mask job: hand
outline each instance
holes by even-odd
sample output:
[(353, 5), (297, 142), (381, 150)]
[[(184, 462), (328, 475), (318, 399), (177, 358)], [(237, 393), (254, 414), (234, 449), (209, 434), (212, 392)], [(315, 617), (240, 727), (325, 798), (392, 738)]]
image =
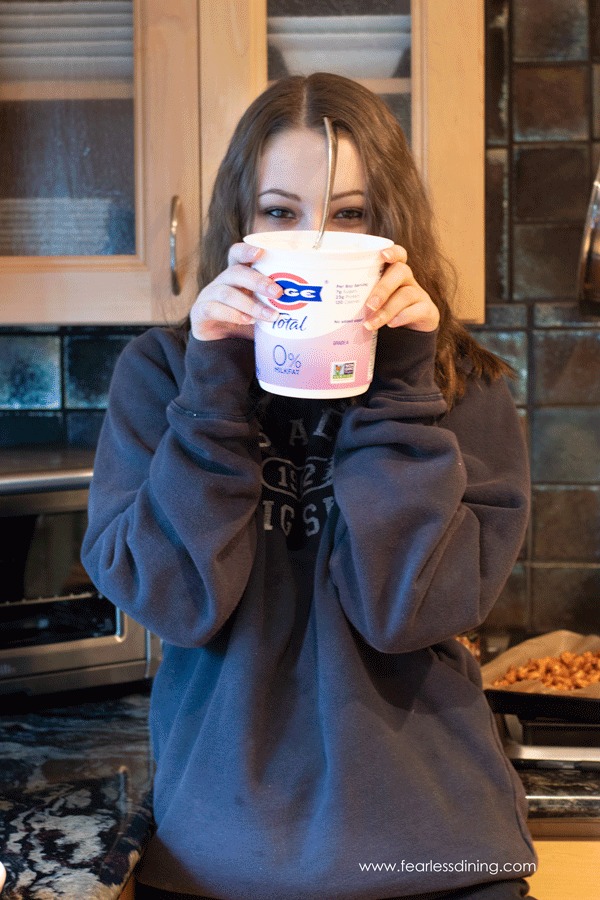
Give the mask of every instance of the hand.
[(387, 324), (391, 328), (403, 326), (411, 330), (426, 332), (434, 331), (439, 325), (439, 311), (425, 290), (417, 283), (410, 268), (407, 264), (407, 254), (405, 249), (397, 245), (382, 251), (383, 260), (388, 264), (380, 280), (374, 287), (365, 305), (374, 313), (368, 317), (364, 324), (367, 329), (375, 331)]
[(273, 321), (279, 313), (259, 300), (256, 294), (276, 298), (282, 295), (282, 288), (269, 278), (253, 269), (252, 265), (264, 251), (244, 243), (237, 243), (231, 247), (228, 256), (228, 267), (201, 291), (190, 312), (191, 329), (194, 337), (204, 341), (235, 337), (253, 339), (255, 320)]

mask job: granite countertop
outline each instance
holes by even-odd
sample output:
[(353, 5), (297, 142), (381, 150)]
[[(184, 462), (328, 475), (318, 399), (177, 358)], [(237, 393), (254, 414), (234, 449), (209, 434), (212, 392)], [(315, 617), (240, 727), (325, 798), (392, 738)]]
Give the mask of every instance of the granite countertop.
[(150, 832), (152, 820), (150, 793), (153, 768), (147, 726), (148, 696), (141, 693), (118, 698), (98, 700), (19, 713), (0, 711), (0, 858), (8, 872), (1, 900), (55, 900), (110, 900), (118, 897), (139, 857)]
[[(110, 900), (119, 896), (143, 850), (152, 828), (151, 797), (152, 762), (147, 725), (149, 698), (144, 692), (24, 711), (0, 711), (0, 858), (9, 872), (1, 900)], [(530, 826), (535, 837), (556, 832), (556, 822), (560, 822), (563, 835), (577, 836), (577, 826), (600, 823), (600, 770), (571, 768), (536, 769), (519, 766), (517, 770), (524, 784), (530, 805)]]
[(518, 765), (517, 771), (521, 778), (528, 798), (529, 826), (534, 838), (552, 837), (573, 838), (600, 838), (600, 768), (560, 767), (525, 767)]

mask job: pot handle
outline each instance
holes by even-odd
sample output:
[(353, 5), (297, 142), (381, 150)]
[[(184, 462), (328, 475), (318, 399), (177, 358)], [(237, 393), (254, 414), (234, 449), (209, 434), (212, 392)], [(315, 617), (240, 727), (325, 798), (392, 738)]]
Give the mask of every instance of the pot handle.
[(577, 297), (580, 308), (584, 313), (600, 315), (600, 167), (599, 168), (593, 186), (585, 223), (578, 270)]
[(172, 197), (170, 211), (170, 236), (169, 240), (170, 250), (170, 260), (171, 288), (173, 295), (178, 296), (181, 292), (181, 285), (177, 269), (177, 234), (181, 204), (180, 196), (176, 195)]

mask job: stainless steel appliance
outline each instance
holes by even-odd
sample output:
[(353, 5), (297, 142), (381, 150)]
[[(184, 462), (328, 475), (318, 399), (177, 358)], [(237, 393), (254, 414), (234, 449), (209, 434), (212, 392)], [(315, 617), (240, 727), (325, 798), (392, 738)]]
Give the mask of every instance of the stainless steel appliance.
[(600, 726), (596, 723), (574, 723), (558, 720), (524, 720), (513, 714), (504, 714), (498, 718), (501, 734), (506, 752), (512, 762), (551, 768), (563, 766), (600, 769)]
[(528, 827), (535, 839), (596, 839), (600, 837), (599, 797), (600, 773), (600, 701), (590, 698), (576, 698), (555, 695), (511, 692), (499, 689), (485, 691), (494, 712), (506, 754), (519, 773), (527, 794), (529, 809)]
[(558, 766), (600, 769), (600, 701), (592, 698), (579, 698), (563, 694), (523, 693), (500, 689), (486, 689), (486, 695), (497, 721), (507, 755), (515, 764), (532, 765), (551, 768)]
[(0, 694), (22, 692), (37, 694), (137, 681), (153, 677), (160, 660), (160, 641), (95, 590), (80, 562), (81, 541), (85, 532), (88, 489), (92, 475), (92, 454), (84, 451), (64, 450), (4, 451), (0, 452)]

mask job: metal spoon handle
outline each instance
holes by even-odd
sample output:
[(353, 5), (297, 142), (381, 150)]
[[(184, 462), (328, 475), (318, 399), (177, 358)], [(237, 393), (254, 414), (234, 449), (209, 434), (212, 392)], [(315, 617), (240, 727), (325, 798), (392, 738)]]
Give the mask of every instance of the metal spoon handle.
[(327, 147), (328, 151), (327, 164), (327, 177), (324, 204), (322, 219), (319, 231), (312, 249), (319, 249), (321, 245), (326, 225), (328, 220), (334, 181), (337, 158), (337, 135), (328, 117), (324, 117), (324, 121), (327, 139)]

